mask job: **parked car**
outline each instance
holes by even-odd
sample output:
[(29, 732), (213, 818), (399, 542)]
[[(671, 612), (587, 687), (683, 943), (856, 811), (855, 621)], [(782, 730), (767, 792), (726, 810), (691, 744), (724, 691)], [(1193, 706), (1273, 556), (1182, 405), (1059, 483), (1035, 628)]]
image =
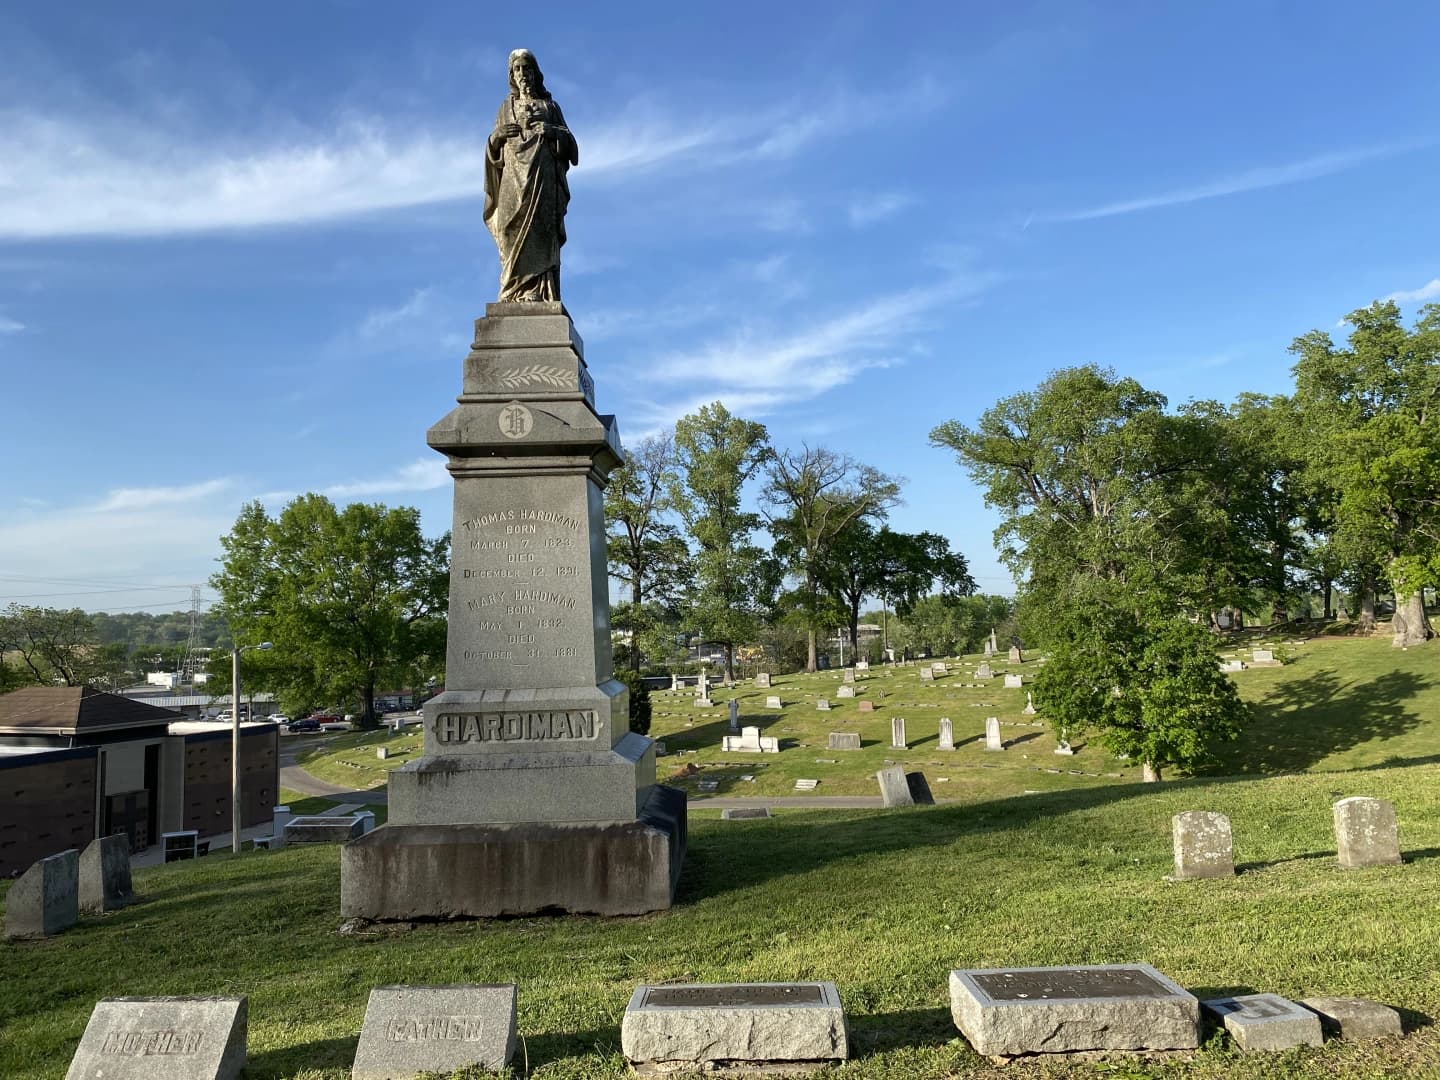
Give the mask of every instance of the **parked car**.
[(319, 720), (314, 717), (308, 717), (289, 721), (288, 726), (288, 730), (292, 732), (317, 732), (321, 730), (321, 724)]
[(281, 713), (278, 713), (270, 715), (267, 719), (270, 722), (278, 724), (289, 724), (291, 719), (288, 715)]

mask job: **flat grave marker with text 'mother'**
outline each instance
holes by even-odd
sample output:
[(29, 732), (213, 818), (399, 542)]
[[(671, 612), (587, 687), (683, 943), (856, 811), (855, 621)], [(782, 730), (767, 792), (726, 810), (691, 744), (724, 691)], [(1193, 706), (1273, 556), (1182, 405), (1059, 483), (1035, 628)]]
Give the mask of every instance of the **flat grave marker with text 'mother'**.
[(66, 1075), (67, 1080), (237, 1080), (245, 1064), (248, 1008), (245, 997), (123, 997), (103, 999), (96, 1004)]

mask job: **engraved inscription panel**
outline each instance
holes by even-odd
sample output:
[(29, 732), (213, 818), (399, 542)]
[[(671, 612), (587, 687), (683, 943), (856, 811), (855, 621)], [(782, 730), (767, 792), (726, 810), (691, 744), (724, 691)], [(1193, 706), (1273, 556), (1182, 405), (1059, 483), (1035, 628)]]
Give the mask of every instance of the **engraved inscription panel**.
[(101, 1049), (101, 1054), (127, 1056), (192, 1055), (198, 1052), (204, 1041), (202, 1032), (167, 1029), (153, 1030), (112, 1031), (107, 1034)]
[(1158, 998), (1171, 996), (1173, 991), (1158, 982), (1144, 972), (1136, 969), (1112, 969), (1096, 970), (1057, 968), (1044, 971), (997, 972), (971, 975), (975, 982), (993, 1001), (1005, 1001), (1135, 997)]
[(781, 985), (688, 986), (655, 988), (647, 991), (643, 1004), (647, 1007), (714, 1007), (777, 1006), (823, 1003), (822, 987), (805, 984), (786, 984)]
[(481, 1017), (456, 1015), (439, 1015), (395, 1018), (387, 1020), (384, 1027), (384, 1037), (387, 1042), (407, 1043), (449, 1041), (478, 1042), (484, 1037), (485, 1027)]
[(467, 744), (513, 742), (570, 741), (593, 740), (596, 735), (597, 719), (594, 710), (567, 710), (562, 711), (527, 712), (441, 713), (435, 717), (432, 728), (435, 741), (442, 747), (457, 747)]

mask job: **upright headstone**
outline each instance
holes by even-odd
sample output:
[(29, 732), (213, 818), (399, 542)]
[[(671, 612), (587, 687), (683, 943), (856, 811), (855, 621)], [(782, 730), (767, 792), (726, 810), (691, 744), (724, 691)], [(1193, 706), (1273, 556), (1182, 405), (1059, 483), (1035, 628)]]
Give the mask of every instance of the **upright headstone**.
[(875, 774), (880, 790), (883, 806), (887, 808), (914, 805), (914, 801), (904, 770), (900, 765), (884, 767)]
[(844, 683), (852, 685), (856, 683), (856, 675), (853, 667), (846, 667), (844, 670), (843, 679)]
[(6, 897), (5, 937), (13, 939), (48, 937), (59, 933), (78, 922), (79, 852), (72, 849), (36, 861), (12, 885)]
[(551, 134), (544, 138), (517, 135), (518, 127), (502, 120), (491, 134), (491, 145), (505, 148), (486, 171), (488, 220), (502, 257), (501, 303), (488, 304), (464, 363), (458, 404), (426, 433), (429, 446), (445, 456), (455, 489), (445, 691), (424, 704), (424, 755), (389, 773), (389, 824), (346, 845), (341, 858), (341, 914), (372, 919), (484, 917), (554, 911), (637, 915), (671, 906), (685, 850), (685, 794), (656, 783), (653, 742), (629, 729), (627, 687), (614, 677), (605, 550), (604, 487), (623, 457), (615, 419), (599, 413), (581, 339), (559, 297), (559, 250), (563, 237), (565, 170), (579, 154), (554, 102), (524, 91), (542, 82), (533, 55), (517, 50), (508, 72), (516, 92), (501, 105), (506, 117), (523, 108)]
[(1027, 692), (1027, 702), (1026, 707), (1021, 711), (1025, 715), (1035, 715), (1036, 711), (1033, 700), (1033, 692)]
[(123, 997), (102, 999), (95, 1006), (66, 1075), (71, 1080), (237, 1080), (245, 1066), (248, 1011), (245, 997)]
[(829, 732), (827, 740), (827, 750), (861, 750), (861, 737), (859, 733), (849, 732)]
[(1378, 798), (1352, 797), (1335, 802), (1333, 812), (1339, 865), (1344, 868), (1358, 868), (1399, 864), (1401, 860), (1395, 811), (1392, 803)]
[(985, 731), (986, 743), (985, 750), (990, 751), (1004, 751), (1005, 747), (1001, 735), (998, 717), (989, 717), (986, 721)]
[(1003, 684), (1004, 688), (1011, 689), (1018, 689), (1022, 687), (1023, 683), (1022, 678), (1019, 674), (1008, 673), (1004, 675)]
[(771, 674), (762, 672), (756, 674), (754, 683), (757, 688), (763, 688), (767, 689), (771, 687)]
[(892, 718), (892, 748), (897, 748), (904, 749), (908, 747), (906, 739), (906, 726), (905, 718), (896, 716)]
[(938, 749), (944, 751), (951, 751), (955, 749), (953, 738), (953, 725), (949, 717), (939, 719)]
[(1067, 739), (1062, 738), (1057, 741), (1057, 745), (1053, 753), (1057, 755), (1066, 756), (1073, 756), (1074, 751)]
[(857, 660), (854, 665), (854, 668), (857, 673), (862, 672), (866, 672), (868, 673), (870, 666), (869, 662), (865, 660)]
[(829, 711), (831, 708), (830, 701), (826, 698), (817, 698), (816, 706), (818, 711)]
[(837, 698), (855, 698), (855, 687), (846, 685), (837, 688)]
[(433, 1072), (445, 1074), (476, 1066), (497, 1072), (508, 1067), (516, 1045), (516, 985), (455, 985), (437, 986), (382, 986), (371, 989), (351, 1074), (352, 1080), (387, 1080)]
[(700, 696), (708, 696), (709, 690), (709, 681), (706, 672), (702, 670), (699, 674), (697, 680), (697, 694)]
[(912, 801), (915, 805), (934, 805), (935, 801), (927, 780), (923, 773), (919, 771), (913, 771), (906, 774), (906, 780), (910, 793)]
[(933, 682), (935, 678), (933, 668), (928, 665), (919, 668), (919, 678), (921, 682), (928, 681)]
[(992, 627), (988, 643), (988, 650), (987, 655), (993, 655), (998, 653), (998, 644), (995, 629)]
[(671, 678), (671, 684), (670, 689), (672, 693), (680, 691), (680, 682), (678, 674), (672, 673)]
[(1019, 645), (1013, 645), (1009, 648), (1008, 657), (1008, 661), (1012, 663), (1023, 663), (1023, 655)]
[(727, 704), (729, 729), (732, 733), (740, 731), (739, 718), (739, 706), (738, 699), (732, 697)]
[(975, 678), (982, 680), (988, 680), (993, 679), (993, 672), (988, 662), (983, 662), (976, 667)]
[(857, 704), (857, 711), (862, 712), (874, 712), (874, 703), (869, 700), (860, 700)]
[(78, 893), (79, 909), (86, 912), (99, 913), (124, 907), (134, 900), (133, 892), (128, 838), (122, 835), (97, 838), (89, 844), (80, 855), (78, 870)]
[(765, 707), (769, 709), (781, 709), (783, 706), (781, 698), (775, 695), (771, 695), (766, 697)]
[(1172, 816), (1172, 826), (1175, 879), (1234, 877), (1232, 829), (1228, 817), (1219, 813), (1203, 811), (1187, 811)]

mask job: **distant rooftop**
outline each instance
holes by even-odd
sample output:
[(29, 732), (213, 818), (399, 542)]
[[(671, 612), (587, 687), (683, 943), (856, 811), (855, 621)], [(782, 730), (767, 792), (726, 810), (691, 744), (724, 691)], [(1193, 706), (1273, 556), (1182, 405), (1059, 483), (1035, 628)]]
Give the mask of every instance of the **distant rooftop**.
[(0, 734), (75, 735), (150, 726), (184, 719), (183, 715), (169, 708), (159, 707), (87, 686), (71, 687), (27, 687), (0, 696)]

